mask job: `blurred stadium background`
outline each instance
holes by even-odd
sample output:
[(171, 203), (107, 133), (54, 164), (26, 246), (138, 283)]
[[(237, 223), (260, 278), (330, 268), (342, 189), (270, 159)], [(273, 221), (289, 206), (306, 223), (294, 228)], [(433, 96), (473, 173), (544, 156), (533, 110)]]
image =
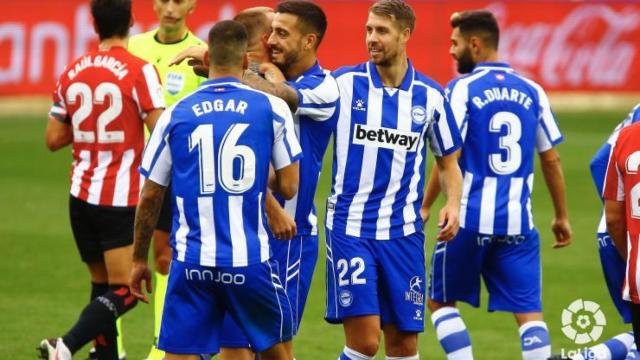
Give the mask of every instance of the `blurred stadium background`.
[[(560, 147), (567, 184), (570, 212), (574, 233), (574, 244), (567, 249), (553, 250), (549, 226), (553, 212), (542, 178), (538, 175), (534, 195), (534, 215), (542, 237), (542, 257), (545, 316), (551, 333), (554, 352), (575, 350), (580, 347), (562, 334), (561, 312), (575, 299), (591, 300), (600, 304), (608, 321), (600, 341), (626, 330), (610, 301), (601, 272), (595, 236), (600, 207), (588, 170), (590, 158), (615, 126), (640, 99), (640, 4), (636, 1), (524, 1), (496, 2), (460, 1), (410, 1), (418, 16), (417, 28), (408, 52), (417, 67), (443, 84), (455, 75), (454, 65), (449, 56), (449, 16), (453, 11), (474, 8), (489, 8), (497, 14), (501, 24), (501, 56), (515, 68), (542, 84), (549, 93), (566, 140)], [(89, 297), (89, 280), (72, 241), (67, 212), (70, 154), (67, 149), (51, 155), (44, 147), (43, 136), (50, 94), (56, 78), (68, 62), (96, 44), (87, 1), (13, 0), (4, 4), (0, 22), (0, 230), (0, 359), (35, 359), (35, 347), (41, 338), (59, 333), (72, 324)], [(325, 68), (334, 69), (341, 65), (362, 62), (366, 57), (363, 26), (370, 1), (319, 1), (327, 13), (330, 29), (321, 47), (320, 58)], [(343, 346), (342, 328), (324, 323), (324, 248), (321, 251), (309, 302), (295, 346), (298, 359), (334, 359)], [(511, 316), (463, 306), (462, 313), (469, 327), (477, 359), (519, 359), (520, 355), (517, 329)], [(248, 6), (273, 5), (274, 1), (246, 1), (199, 0), (195, 12), (189, 20), (190, 27), (203, 38), (214, 21), (232, 17), (237, 11)], [(142, 304), (124, 318), (125, 345), (129, 359), (139, 359), (145, 356), (151, 341), (152, 321), (151, 306)], [(135, 32), (155, 28), (156, 22), (151, 0), (135, 0)], [(444, 359), (431, 324), (427, 320), (427, 330), (420, 338), (421, 359)], [(330, 184), (330, 151), (328, 152), (316, 201), (321, 220)], [(427, 253), (430, 258), (436, 229), (432, 223), (427, 226)], [(81, 358), (87, 353), (83, 349), (76, 358)]]

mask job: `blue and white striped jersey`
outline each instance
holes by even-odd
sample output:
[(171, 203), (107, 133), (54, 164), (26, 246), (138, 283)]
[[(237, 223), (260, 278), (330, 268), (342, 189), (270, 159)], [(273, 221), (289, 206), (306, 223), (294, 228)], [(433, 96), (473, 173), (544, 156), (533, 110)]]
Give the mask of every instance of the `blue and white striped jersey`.
[(299, 187), (297, 195), (293, 198), (286, 201), (279, 199), (288, 213), (295, 218), (298, 235), (317, 235), (317, 218), (314, 203), (314, 198), (321, 170), (323, 157), (336, 122), (332, 117), (335, 111), (339, 95), (337, 86), (334, 79), (327, 70), (323, 70), (317, 63), (295, 80), (287, 83), (297, 91), (299, 100), (298, 108), (293, 118), (296, 134), (304, 153), (304, 158), (300, 160)]
[(426, 139), (436, 157), (450, 154), (460, 147), (461, 139), (448, 103), (440, 86), (431, 79), (415, 70), (411, 63), (399, 88), (388, 88), (384, 87), (374, 64), (368, 62), (355, 66), (340, 69), (334, 73), (340, 92), (334, 143), (333, 181), (331, 194), (327, 203), (326, 226), (334, 232), (357, 237), (382, 240), (399, 238), (422, 230), (422, 221), (419, 212), (421, 206), (425, 176)]
[(278, 170), (301, 158), (301, 149), (295, 137), (291, 112), (283, 100), (245, 86), (233, 78), (222, 78), (204, 82), (198, 90), (187, 96), (165, 111), (159, 120), (147, 145), (140, 171), (149, 179), (165, 187), (171, 180), (173, 210), (171, 241), (174, 260), (213, 267), (231, 266), (240, 267), (264, 262), (271, 256), (268, 239), (266, 218), (264, 210), (264, 196), (267, 186), (270, 161)]
[(563, 137), (552, 113), (548, 99), (543, 89), (536, 83), (516, 73), (505, 63), (479, 63), (472, 73), (454, 80), (447, 85), (447, 93), (456, 121), (464, 142), (460, 165), (463, 175), (463, 190), (461, 202), (460, 227), (483, 234), (506, 235), (526, 234), (534, 228), (531, 210), (530, 194), (533, 188), (534, 168), (534, 150), (545, 152), (562, 141)]

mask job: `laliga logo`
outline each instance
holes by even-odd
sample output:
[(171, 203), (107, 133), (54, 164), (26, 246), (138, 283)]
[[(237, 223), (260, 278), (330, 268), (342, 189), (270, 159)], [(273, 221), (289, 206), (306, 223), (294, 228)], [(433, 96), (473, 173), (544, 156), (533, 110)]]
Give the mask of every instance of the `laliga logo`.
[(601, 336), (606, 324), (606, 318), (600, 307), (600, 305), (594, 302), (581, 299), (577, 299), (570, 304), (567, 308), (563, 310), (561, 318), (562, 320), (562, 332), (575, 343), (579, 345), (597, 341)]

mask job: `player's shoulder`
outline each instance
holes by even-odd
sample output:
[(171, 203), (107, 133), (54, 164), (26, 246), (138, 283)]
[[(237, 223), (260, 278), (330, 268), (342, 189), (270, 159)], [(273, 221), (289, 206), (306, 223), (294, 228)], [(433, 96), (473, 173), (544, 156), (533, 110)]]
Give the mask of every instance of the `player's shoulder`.
[(489, 70), (483, 70), (479, 71), (476, 71), (461, 75), (449, 81), (446, 85), (446, 89), (452, 91), (462, 89), (468, 89), (469, 85), (478, 80), (481, 79), (489, 73)]
[(367, 75), (367, 63), (362, 63), (360, 64), (344, 66), (337, 69), (331, 73), (332, 77), (337, 81), (341, 80), (346, 77), (359, 74), (360, 75)]
[(623, 143), (626, 141), (633, 141), (635, 144), (640, 145), (640, 122), (635, 122), (621, 129), (618, 137), (617, 144)]
[(628, 116), (628, 118), (629, 122), (633, 124), (636, 123), (640, 122), (640, 104), (638, 104), (634, 106), (634, 107), (630, 112)]
[(155, 38), (154, 37), (157, 30), (150, 30), (150, 31), (138, 33), (129, 37), (128, 42), (128, 49), (136, 49), (140, 47), (144, 47), (144, 46), (149, 44), (155, 42)]
[(440, 92), (442, 92), (442, 86), (436, 81), (430, 77), (416, 69), (414, 72), (414, 84), (425, 86), (438, 90)]
[(203, 40), (199, 38), (196, 34), (191, 31), (189, 31), (187, 35), (186, 41), (189, 46), (207, 46), (207, 43)]

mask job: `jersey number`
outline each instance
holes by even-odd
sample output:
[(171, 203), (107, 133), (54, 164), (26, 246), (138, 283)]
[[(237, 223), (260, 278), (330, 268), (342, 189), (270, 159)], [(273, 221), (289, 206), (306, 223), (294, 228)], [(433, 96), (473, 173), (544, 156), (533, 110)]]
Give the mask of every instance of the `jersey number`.
[[(255, 168), (256, 160), (254, 151), (246, 145), (237, 145), (238, 141), (243, 132), (248, 128), (249, 124), (234, 124), (227, 131), (222, 140), (219, 150), (217, 168), (214, 158), (213, 124), (200, 124), (191, 134), (189, 138), (189, 152), (198, 148), (199, 154), (200, 190), (202, 194), (210, 194), (215, 192), (216, 184), (216, 170), (219, 176), (219, 183), (227, 193), (238, 194), (247, 191), (255, 184)], [(238, 162), (240, 170), (236, 178), (233, 172), (234, 162)]]
[(78, 109), (72, 114), (72, 122), (74, 141), (79, 142), (92, 143), (96, 141), (94, 132), (80, 130), (80, 124), (90, 116), (93, 110), (93, 104), (102, 105), (108, 96), (110, 99), (110, 106), (99, 115), (97, 121), (97, 143), (117, 143), (124, 142), (125, 138), (124, 131), (107, 131), (106, 127), (121, 114), (123, 105), (121, 92), (118, 86), (112, 83), (107, 82), (99, 84), (94, 91), (85, 83), (78, 82), (71, 85), (68, 89), (66, 95), (68, 104), (74, 105), (79, 97), (80, 104)]
[(507, 129), (507, 133), (499, 138), (499, 148), (506, 151), (506, 158), (504, 161), (501, 153), (494, 153), (489, 155), (489, 164), (491, 168), (496, 174), (503, 175), (508, 175), (518, 170), (521, 164), (522, 158), (521, 148), (519, 143), (522, 133), (520, 120), (514, 113), (508, 112), (498, 112), (490, 119), (489, 128), (489, 132), (500, 133), (504, 125)]
[[(346, 259), (339, 259), (336, 265), (339, 272), (338, 281), (339, 286), (353, 285), (357, 285), (366, 284), (366, 279), (358, 277), (363, 273), (365, 269), (365, 263), (363, 259), (359, 257), (355, 257), (350, 260), (349, 264)], [(345, 278), (350, 266), (353, 271), (351, 277), (351, 281)]]
[[(636, 183), (630, 190), (631, 204), (631, 216), (634, 218), (640, 218), (640, 183)], [(637, 174), (640, 167), (640, 151), (636, 151), (630, 155), (627, 159), (626, 164), (627, 172), (631, 174)]]

